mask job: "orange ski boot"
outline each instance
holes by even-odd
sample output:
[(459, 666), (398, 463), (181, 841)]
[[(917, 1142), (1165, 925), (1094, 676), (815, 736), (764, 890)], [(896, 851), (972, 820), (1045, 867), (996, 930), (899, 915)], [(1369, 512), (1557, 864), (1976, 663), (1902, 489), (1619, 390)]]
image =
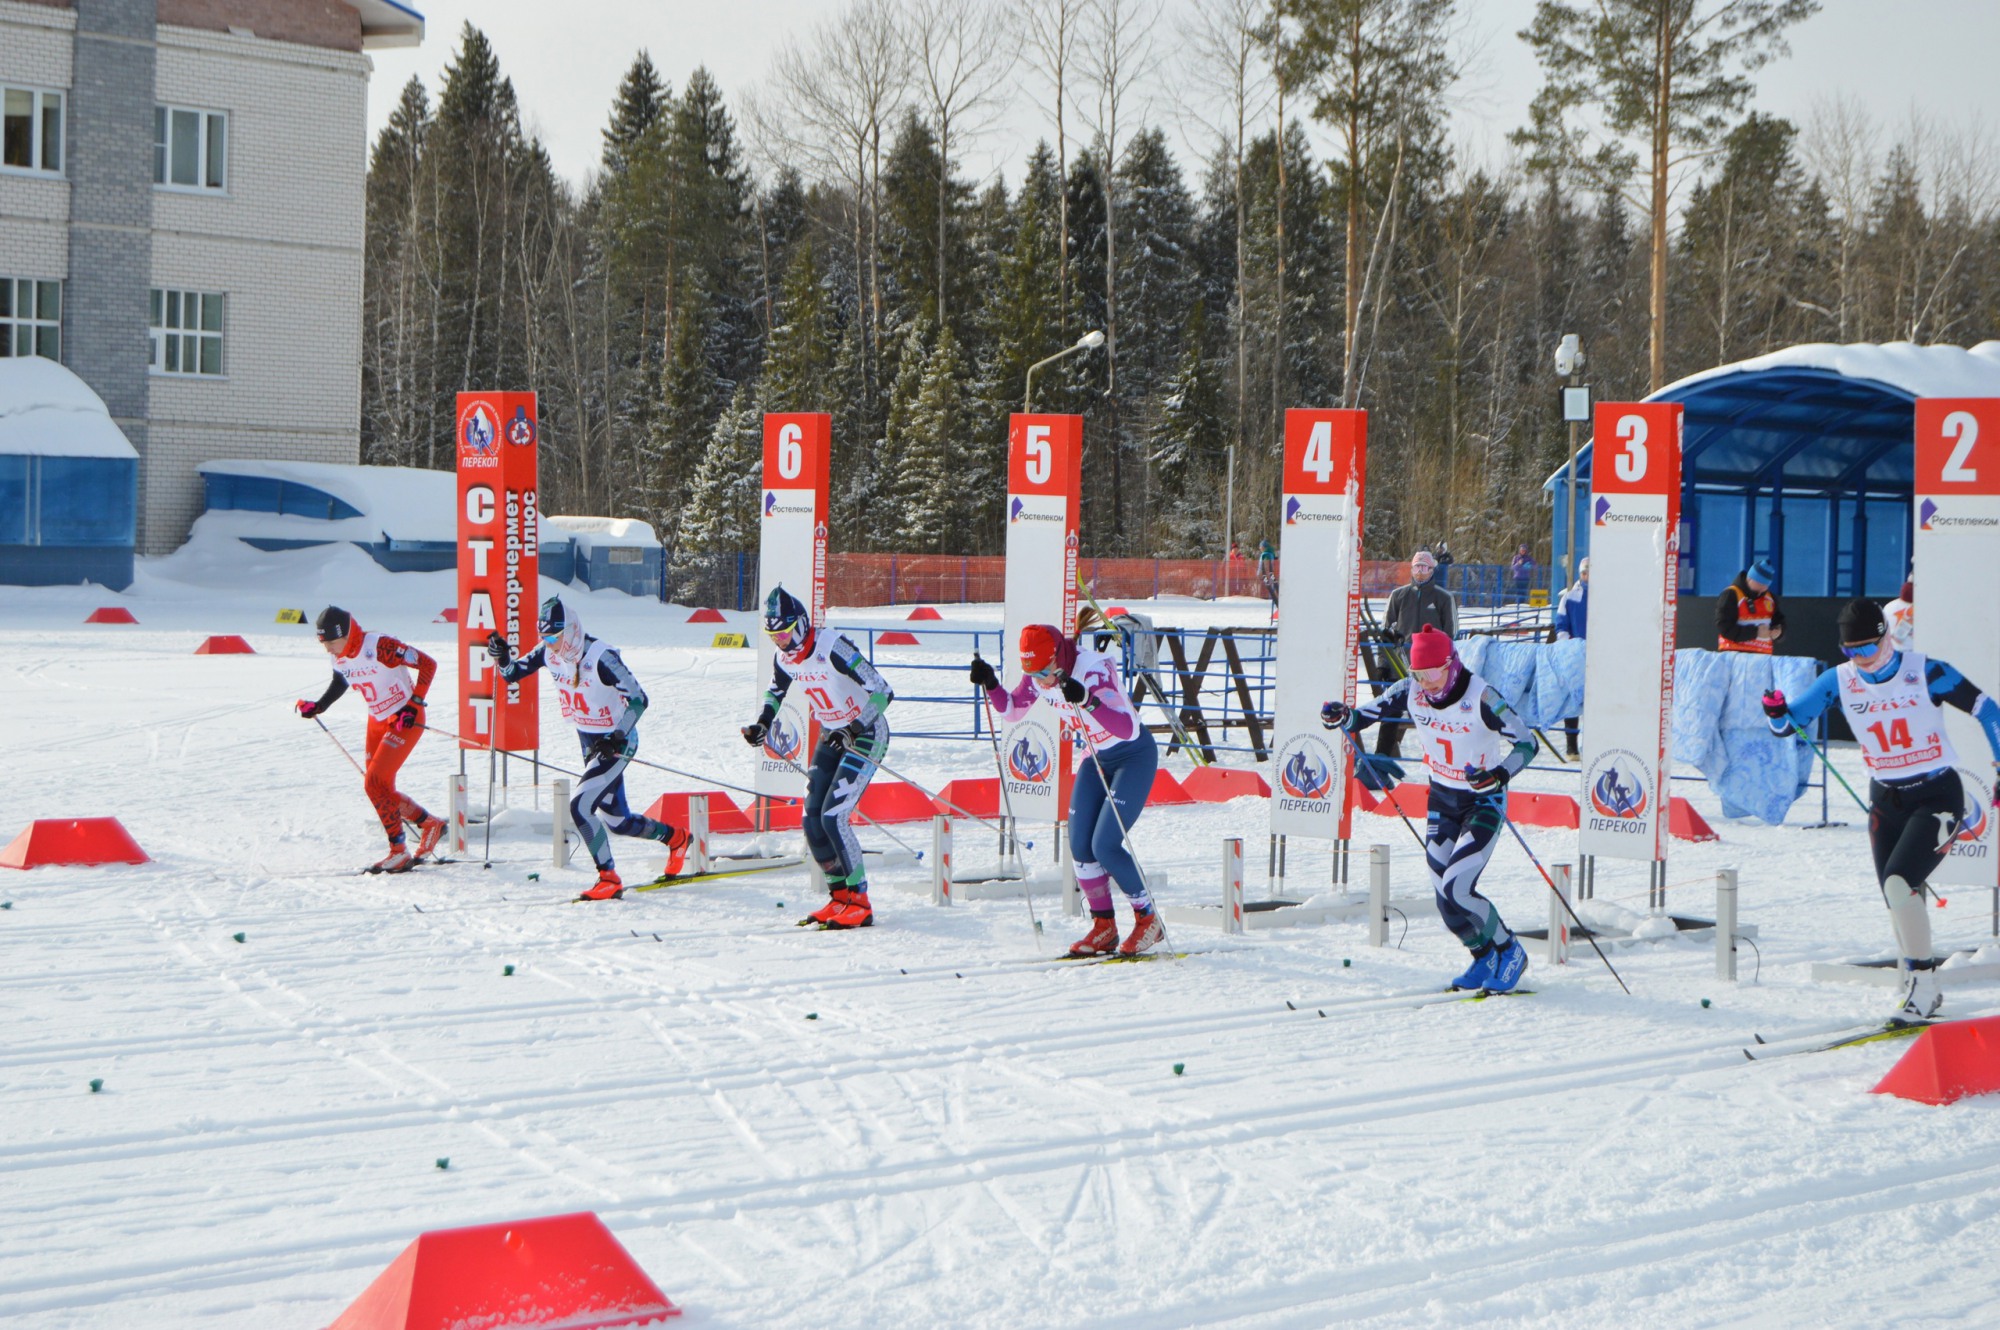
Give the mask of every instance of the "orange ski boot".
[(1141, 954), (1159, 943), (1165, 936), (1164, 926), (1154, 911), (1136, 911), (1132, 930), (1118, 949), (1120, 956), (1133, 956)]
[(625, 888), (618, 873), (612, 868), (600, 869), (596, 883), (576, 898), (581, 901), (603, 901), (617, 899), (623, 896)]
[(858, 891), (850, 889), (846, 894), (847, 904), (829, 920), (823, 924), (823, 928), (837, 930), (871, 927), (873, 923), (872, 907), (865, 886)]
[(684, 868), (688, 851), (691, 846), (691, 836), (685, 828), (673, 828), (665, 842), (669, 850), (669, 857), (660, 876), (664, 878), (678, 877)]
[(846, 907), (849, 893), (845, 887), (836, 887), (831, 889), (829, 902), (799, 921), (797, 926), (818, 926), (824, 928), (829, 926), (838, 913)]
[(1114, 952), (1120, 943), (1114, 917), (1108, 914), (1093, 917), (1090, 931), (1070, 947), (1067, 954), (1071, 958), (1085, 958), (1108, 955)]

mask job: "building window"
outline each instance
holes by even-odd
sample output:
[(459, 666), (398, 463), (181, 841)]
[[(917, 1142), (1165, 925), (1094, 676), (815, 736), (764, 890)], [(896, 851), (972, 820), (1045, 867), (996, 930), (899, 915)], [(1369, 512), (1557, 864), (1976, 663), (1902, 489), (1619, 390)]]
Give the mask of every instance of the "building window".
[(150, 320), (151, 369), (155, 374), (206, 376), (220, 376), (223, 372), (223, 337), (224, 295), (156, 288), (151, 291)]
[(221, 193), (226, 187), (227, 117), (225, 113), (156, 105), (154, 144), (154, 183), (159, 186)]
[(63, 94), (57, 91), (6, 86), (0, 88), (0, 166), (24, 170), (60, 174), (63, 160)]
[(61, 282), (0, 277), (0, 357), (39, 355), (57, 361), (61, 361)]

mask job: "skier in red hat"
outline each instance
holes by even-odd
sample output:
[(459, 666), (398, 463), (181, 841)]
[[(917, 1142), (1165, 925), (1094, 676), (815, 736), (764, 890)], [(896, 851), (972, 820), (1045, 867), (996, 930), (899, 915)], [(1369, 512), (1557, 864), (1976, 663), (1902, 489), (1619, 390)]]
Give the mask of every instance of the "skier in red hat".
[(1528, 964), (1525, 949), (1478, 887), (1478, 878), (1492, 855), (1504, 815), (1505, 785), (1531, 760), (1536, 748), (1525, 724), (1495, 689), (1461, 664), (1450, 637), (1428, 626), (1412, 638), (1409, 650), (1411, 673), (1365, 707), (1351, 708), (1336, 700), (1323, 705), (1322, 724), (1352, 734), (1377, 721), (1410, 721), (1418, 731), (1430, 780), (1426, 832), (1426, 853), (1438, 907), (1445, 924), (1472, 953), (1472, 964), (1450, 987), (1503, 993), (1516, 988)]
[[(1002, 719), (1009, 722), (1026, 714), (1038, 698), (1046, 697), (1064, 711), (1081, 747), (1088, 753), (1072, 784), (1068, 823), (1074, 871), (1093, 918), (1090, 931), (1070, 948), (1070, 957), (1141, 954), (1165, 938), (1164, 929), (1143, 877), (1126, 844), (1126, 835), (1144, 808), (1158, 768), (1158, 747), (1121, 683), (1117, 660), (1111, 655), (1079, 646), (1080, 636), (1099, 620), (1088, 608), (1078, 615), (1077, 636), (1067, 636), (1051, 624), (1024, 627), (1018, 644), (1022, 677), (1012, 689), (1005, 688), (990, 664), (974, 654), (969, 674)], [(1120, 943), (1109, 883), (1115, 882), (1130, 902), (1135, 920), (1131, 931)]]

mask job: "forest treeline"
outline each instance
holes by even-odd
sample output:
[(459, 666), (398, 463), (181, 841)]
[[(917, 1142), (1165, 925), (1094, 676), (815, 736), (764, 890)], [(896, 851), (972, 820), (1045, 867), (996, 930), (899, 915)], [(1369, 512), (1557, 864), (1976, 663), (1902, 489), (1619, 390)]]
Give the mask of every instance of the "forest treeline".
[[(1551, 354), (1564, 333), (1580, 335), (1597, 397), (1628, 400), (1682, 374), (1802, 341), (1973, 342), (2000, 328), (2000, 225), (1992, 164), (1973, 134), (1916, 118), (1890, 130), (1836, 98), (1799, 125), (1750, 110), (1754, 74), (1813, 0), (1610, 0), (1585, 12), (1548, 0), (1527, 32), (1547, 80), (1503, 174), (1460, 164), (1447, 135), (1457, 76), (1449, 0), (1208, 0), (1179, 28), (1132, 0), (853, 0), (782, 51), (767, 82), (735, 104), (700, 66), (671, 81), (642, 50), (607, 98), (601, 164), (579, 185), (558, 176), (485, 36), (468, 24), (433, 100), (414, 78), (373, 146), (368, 178), (363, 393), (364, 460), (440, 468), (452, 464), (453, 394), (469, 388), (534, 388), (540, 395), (545, 510), (646, 517), (680, 564), (754, 545), (762, 412), (823, 409), (833, 415), (835, 548), (988, 554), (1002, 549), (1005, 430), (1029, 365), (1100, 329), (1106, 342), (1041, 371), (1034, 406), (1085, 416), (1084, 553), (1190, 557), (1274, 533), (1283, 408), (1308, 404), (1369, 410), (1369, 554), (1445, 537), (1464, 559), (1501, 559), (1520, 541), (1548, 543), (1541, 484), (1568, 456)], [(978, 131), (1031, 95), (1050, 132), (1015, 169), (982, 183), (959, 165)], [(1201, 161), (1176, 158), (1167, 113), (1188, 138), (1210, 145)], [(1678, 83), (1646, 78), (1658, 51), (1674, 56)]]

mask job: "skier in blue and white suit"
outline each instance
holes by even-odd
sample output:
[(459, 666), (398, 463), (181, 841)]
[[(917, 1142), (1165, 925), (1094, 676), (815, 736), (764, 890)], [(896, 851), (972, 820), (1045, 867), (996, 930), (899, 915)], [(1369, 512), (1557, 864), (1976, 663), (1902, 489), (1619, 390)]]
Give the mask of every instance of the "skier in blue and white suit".
[(1430, 782), (1425, 838), (1427, 859), (1439, 911), (1446, 925), (1472, 953), (1472, 964), (1450, 987), (1508, 993), (1517, 986), (1528, 964), (1525, 949), (1478, 887), (1478, 878), (1492, 855), (1503, 820), (1506, 785), (1534, 756), (1535, 744), (1521, 718), (1495, 689), (1460, 663), (1449, 636), (1428, 626), (1412, 638), (1409, 651), (1410, 674), (1367, 705), (1351, 709), (1337, 701), (1323, 705), (1322, 724), (1353, 733), (1376, 721), (1409, 721), (1420, 737)]
[(1995, 799), (2000, 799), (2000, 705), (1946, 662), (1896, 647), (1880, 604), (1861, 598), (1844, 605), (1839, 617), (1843, 662), (1821, 673), (1801, 696), (1792, 700), (1774, 688), (1761, 699), (1774, 733), (1809, 727), (1828, 708), (1843, 707), (1870, 772), (1870, 836), (1876, 872), (1897, 940), (1904, 985), (1894, 1021), (1927, 1021), (1943, 1005), (1924, 894), (1926, 879), (1942, 861), (1968, 820), (1976, 825), (1991, 811), (1966, 800), (1954, 749), (1944, 730), (1940, 703), (1952, 705), (1979, 721), (1996, 763)]
[[(584, 900), (612, 900), (624, 891), (610, 847), (609, 832), (660, 841), (668, 845), (669, 857), (663, 876), (675, 876), (683, 866), (690, 838), (686, 830), (632, 813), (626, 801), (622, 774), (637, 750), (636, 725), (648, 706), (647, 695), (614, 647), (583, 632), (578, 614), (554, 595), (542, 604), (538, 620), (541, 642), (517, 659), (499, 633), (488, 634), (487, 647), (502, 680), (515, 683), (546, 667), (556, 687), (563, 717), (575, 728), (587, 764), (569, 805), (571, 818), (599, 870), (598, 881), (581, 895)], [(611, 815), (609, 826), (597, 816), (599, 809)]]
[(873, 926), (863, 853), (849, 821), (890, 742), (890, 732), (885, 713), (895, 694), (865, 654), (841, 632), (817, 630), (805, 605), (779, 585), (767, 597), (764, 627), (775, 648), (773, 678), (757, 719), (740, 732), (752, 747), (762, 746), (790, 688), (796, 683), (823, 732), (810, 764), (802, 826), (810, 851), (826, 876), (830, 902), (798, 922), (838, 930)]

